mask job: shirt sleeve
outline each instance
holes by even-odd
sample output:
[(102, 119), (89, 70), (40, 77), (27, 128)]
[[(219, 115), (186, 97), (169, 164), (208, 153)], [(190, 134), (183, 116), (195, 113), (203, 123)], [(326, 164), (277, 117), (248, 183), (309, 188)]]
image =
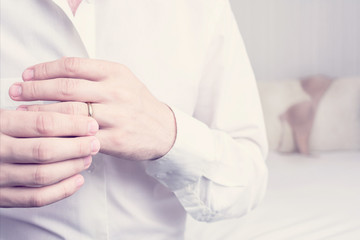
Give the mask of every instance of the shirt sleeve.
[(228, 1), (221, 1), (224, 5), (223, 10), (210, 44), (200, 85), (196, 107), (193, 116), (188, 115), (176, 108), (172, 108), (176, 119), (177, 127), (177, 135), (175, 143), (171, 150), (163, 157), (157, 160), (146, 162), (146, 171), (173, 192), (189, 214), (197, 220), (207, 222), (242, 216), (248, 212), (260, 202), (264, 195), (267, 179), (267, 169), (265, 163), (267, 152), (267, 145), (262, 112), (254, 75), (239, 31)]

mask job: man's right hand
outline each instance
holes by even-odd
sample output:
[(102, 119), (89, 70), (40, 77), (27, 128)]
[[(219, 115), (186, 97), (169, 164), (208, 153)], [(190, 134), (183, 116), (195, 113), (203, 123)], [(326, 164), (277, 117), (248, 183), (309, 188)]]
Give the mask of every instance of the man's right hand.
[(84, 178), (79, 173), (89, 167), (92, 160), (91, 156), (97, 153), (100, 148), (100, 143), (94, 135), (98, 132), (99, 126), (95, 120), (89, 117), (48, 112), (6, 111), (8, 110), (1, 110), (0, 115), (0, 207), (38, 207), (47, 205), (65, 198), (76, 192), (84, 184)]

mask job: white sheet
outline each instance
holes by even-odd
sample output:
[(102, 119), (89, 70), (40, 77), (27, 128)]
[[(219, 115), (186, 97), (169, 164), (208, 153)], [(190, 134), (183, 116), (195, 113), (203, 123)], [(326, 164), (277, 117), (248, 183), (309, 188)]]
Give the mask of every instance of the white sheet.
[(190, 219), (188, 223), (187, 240), (316, 240), (360, 240), (360, 151), (355, 152), (342, 152), (320, 153), (311, 157), (307, 157), (299, 155), (282, 155), (275, 153), (270, 153), (268, 161), (269, 173), (269, 182), (267, 194), (261, 206), (241, 219), (208, 224), (197, 223)]

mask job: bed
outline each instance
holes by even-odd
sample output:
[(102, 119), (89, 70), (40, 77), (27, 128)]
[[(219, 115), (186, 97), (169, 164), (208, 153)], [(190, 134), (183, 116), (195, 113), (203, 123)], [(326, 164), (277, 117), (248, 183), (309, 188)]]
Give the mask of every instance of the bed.
[(267, 194), (262, 204), (256, 209), (242, 219), (207, 224), (203, 223), (197, 223), (191, 219), (188, 220), (186, 238), (188, 240), (274, 240), (360, 240), (360, 151), (345, 151), (314, 153), (311, 157), (298, 154), (282, 154), (272, 151), (268, 157), (269, 178)]
[(189, 218), (187, 225), (186, 240), (360, 240), (360, 77), (351, 77), (332, 79), (323, 75), (318, 75), (295, 80), (258, 82), (259, 91), (263, 107), (269, 145), (271, 150), (267, 162), (269, 173), (268, 189), (264, 200), (260, 206), (241, 219), (208, 224), (204, 223), (198, 223)]

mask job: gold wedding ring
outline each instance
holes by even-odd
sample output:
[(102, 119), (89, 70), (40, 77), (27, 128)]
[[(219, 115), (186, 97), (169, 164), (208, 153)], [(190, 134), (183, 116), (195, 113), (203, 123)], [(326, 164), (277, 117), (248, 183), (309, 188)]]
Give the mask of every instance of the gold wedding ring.
[(91, 117), (93, 116), (93, 111), (92, 104), (88, 102), (87, 101), (88, 112), (88, 116)]

